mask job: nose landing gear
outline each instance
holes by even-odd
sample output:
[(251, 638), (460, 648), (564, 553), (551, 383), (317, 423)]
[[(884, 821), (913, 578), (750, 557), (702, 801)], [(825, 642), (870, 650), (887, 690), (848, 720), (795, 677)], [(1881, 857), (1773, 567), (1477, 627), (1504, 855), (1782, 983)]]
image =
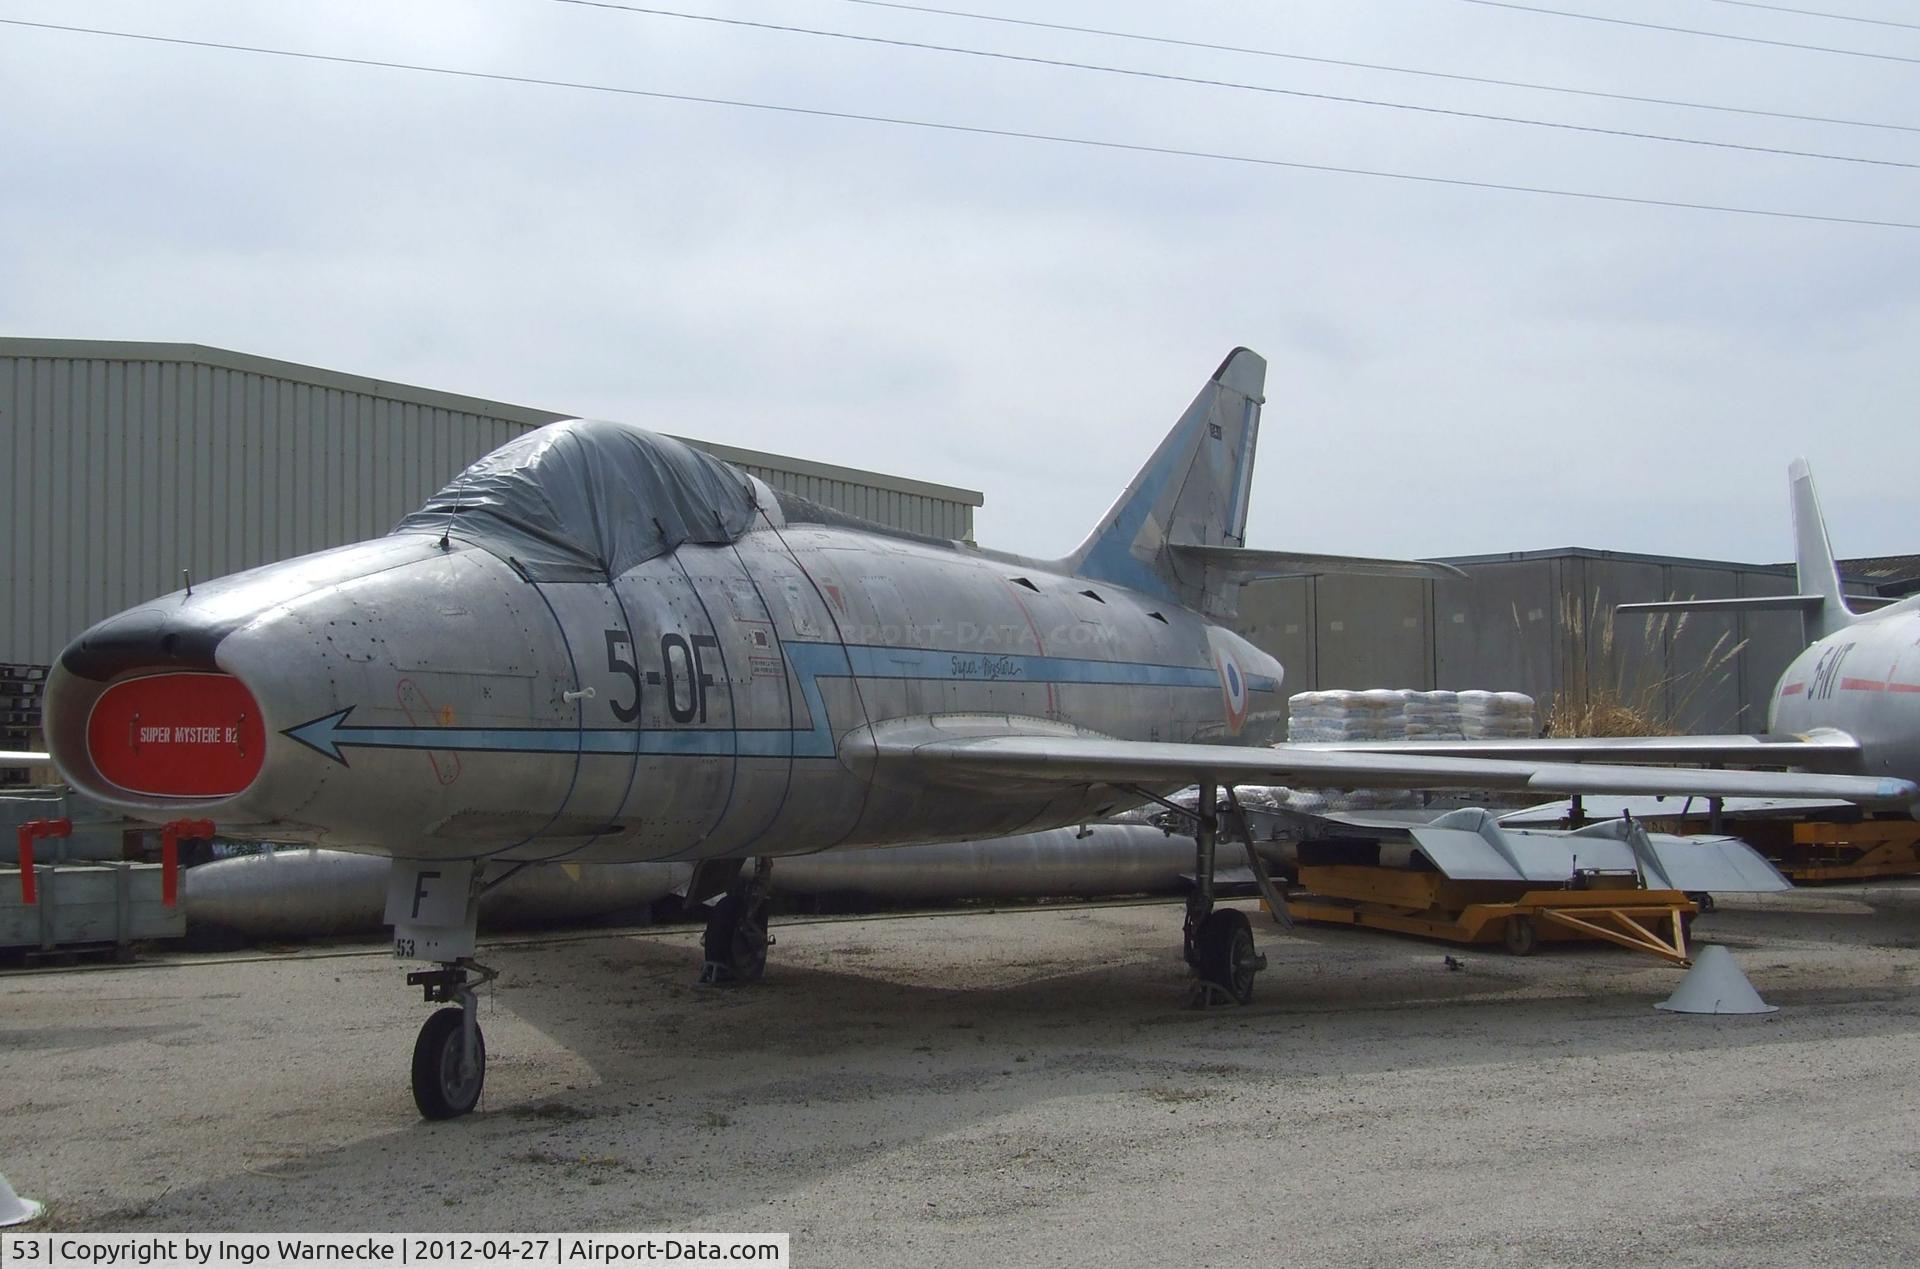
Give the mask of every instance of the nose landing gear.
[(389, 877), (386, 918), (394, 927), (394, 955), (399, 958), (435, 962), (440, 968), (408, 972), (407, 985), (422, 987), (426, 1002), (456, 1006), (440, 1009), (429, 1017), (416, 1038), (411, 1065), (412, 1093), (421, 1115), (433, 1121), (469, 1114), (479, 1102), (485, 1079), (486, 1049), (477, 1018), (476, 988), (498, 977), (499, 972), (474, 962), (480, 894), (517, 870), (517, 866), (489, 884), (476, 861), (396, 859)]
[[(497, 977), (499, 972), (465, 959), (435, 970), (410, 972), (407, 977), (409, 986), (421, 986), (428, 1003), (454, 1002), (455, 1007), (443, 1008), (431, 1014), (417, 1036), (412, 1058), (411, 1077), (413, 1097), (422, 1116), (430, 1120), (450, 1119), (470, 1112), (477, 1104), (484, 1086), (486, 1063), (485, 1041), (478, 1022), (475, 988)], [(477, 977), (469, 983), (469, 973)]]

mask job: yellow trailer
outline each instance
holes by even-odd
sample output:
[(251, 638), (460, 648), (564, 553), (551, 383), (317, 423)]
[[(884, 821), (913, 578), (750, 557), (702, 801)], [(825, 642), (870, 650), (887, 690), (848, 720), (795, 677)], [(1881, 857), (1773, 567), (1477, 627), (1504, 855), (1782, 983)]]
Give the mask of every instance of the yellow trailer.
[(1803, 822), (1794, 824), (1791, 844), (1776, 864), (1796, 884), (1814, 881), (1854, 880), (1920, 874), (1920, 822), (1906, 820), (1869, 820), (1851, 823)]
[[(1853, 881), (1920, 874), (1920, 822), (1907, 818), (1852, 820), (1741, 819), (1736, 810), (1729, 812), (1729, 823), (1794, 883)], [(1703, 830), (1708, 822), (1704, 817), (1690, 815), (1657, 821), (1670, 832), (1683, 833)]]
[(1691, 964), (1687, 936), (1698, 907), (1683, 891), (1644, 889), (1635, 873), (1576, 874), (1556, 889), (1530, 881), (1454, 881), (1437, 872), (1362, 865), (1303, 865), (1299, 871), (1300, 893), (1288, 896), (1287, 910), (1295, 920), (1369, 927), (1466, 944), (1501, 942), (1512, 954), (1530, 955), (1542, 941), (1604, 940), (1683, 966)]

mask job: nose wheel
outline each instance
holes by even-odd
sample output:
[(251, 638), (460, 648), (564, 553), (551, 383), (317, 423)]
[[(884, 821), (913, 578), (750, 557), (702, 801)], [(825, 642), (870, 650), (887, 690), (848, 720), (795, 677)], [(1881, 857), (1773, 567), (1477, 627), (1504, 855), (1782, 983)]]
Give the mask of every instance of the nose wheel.
[(476, 1023), (470, 1041), (466, 1033), (466, 1011), (461, 1008), (443, 1008), (430, 1016), (417, 1037), (412, 1060), (412, 1092), (422, 1117), (432, 1120), (453, 1118), (470, 1112), (477, 1104), (484, 1084), (486, 1059), (484, 1038)]
[[(475, 1108), (485, 1085), (486, 1047), (478, 1020), (475, 987), (496, 977), (498, 973), (469, 960), (448, 964), (437, 970), (408, 973), (408, 984), (422, 986), (428, 1002), (456, 1002), (431, 1014), (416, 1037), (411, 1066), (412, 1094), (422, 1117), (434, 1121), (464, 1116)], [(469, 972), (479, 977), (470, 983)]]

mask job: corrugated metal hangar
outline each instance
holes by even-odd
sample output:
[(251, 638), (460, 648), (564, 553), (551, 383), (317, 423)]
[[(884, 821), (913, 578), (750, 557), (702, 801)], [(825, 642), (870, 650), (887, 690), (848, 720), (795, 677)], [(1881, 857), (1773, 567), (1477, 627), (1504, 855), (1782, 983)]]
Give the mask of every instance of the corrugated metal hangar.
[[(12, 490), (6, 522), (6, 612), (0, 615), (0, 663), (47, 665), (73, 635), (116, 611), (180, 587), (183, 568), (203, 579), (384, 533), (466, 465), (519, 433), (568, 416), (196, 345), (0, 337), (0, 432)], [(778, 488), (864, 518), (939, 537), (971, 540), (979, 492), (693, 440)]]
[[(74, 635), (117, 611), (180, 587), (184, 570), (200, 580), (385, 533), (470, 462), (513, 437), (566, 416), (199, 345), (0, 337), (0, 448), (10, 482), (0, 620), (0, 749), (38, 749), (39, 701), (47, 667)], [(682, 438), (752, 472), (772, 486), (864, 518), (934, 536), (971, 540), (979, 492)], [(0, 784), (25, 774), (8, 769)]]

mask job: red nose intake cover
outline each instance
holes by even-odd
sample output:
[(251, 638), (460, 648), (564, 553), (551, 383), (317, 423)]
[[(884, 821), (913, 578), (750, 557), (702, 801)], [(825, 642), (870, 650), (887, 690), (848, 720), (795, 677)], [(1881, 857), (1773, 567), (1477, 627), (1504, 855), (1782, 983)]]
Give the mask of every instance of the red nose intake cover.
[(244, 685), (231, 675), (202, 672), (171, 672), (138, 677), (114, 684), (96, 701), (88, 720), (87, 741), (92, 764), (104, 779), (128, 792), (152, 796), (187, 798), (222, 797), (243, 791), (262, 770), (266, 735), (258, 706)]

